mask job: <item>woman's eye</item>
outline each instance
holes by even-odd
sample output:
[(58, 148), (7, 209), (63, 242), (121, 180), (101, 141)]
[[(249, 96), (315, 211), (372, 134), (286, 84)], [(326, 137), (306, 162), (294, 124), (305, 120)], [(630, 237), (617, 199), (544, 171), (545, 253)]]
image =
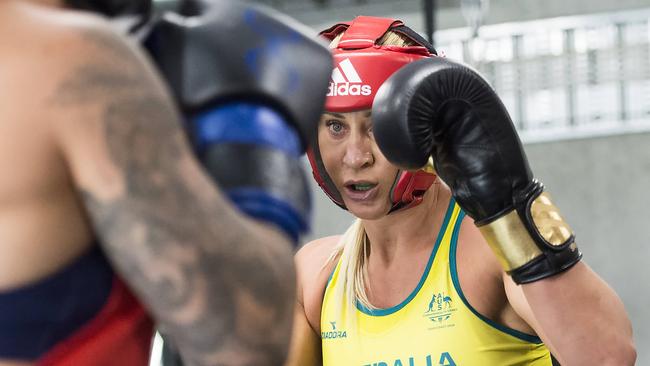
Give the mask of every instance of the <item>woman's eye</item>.
[(339, 134), (343, 132), (344, 128), (343, 124), (339, 122), (334, 120), (326, 121), (326, 125), (330, 131), (334, 134)]

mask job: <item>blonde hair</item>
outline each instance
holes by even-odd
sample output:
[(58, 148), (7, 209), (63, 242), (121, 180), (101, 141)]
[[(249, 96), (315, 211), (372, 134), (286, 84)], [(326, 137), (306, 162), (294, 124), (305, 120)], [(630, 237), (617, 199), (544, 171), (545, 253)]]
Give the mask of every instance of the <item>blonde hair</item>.
[[(376, 45), (396, 46), (403, 47), (414, 46), (418, 45), (416, 42), (406, 37), (399, 33), (389, 30), (378, 40), (377, 39)], [(329, 46), (331, 48), (337, 48), (341, 39), (345, 32), (341, 32), (332, 39)]]
[[(337, 303), (343, 308), (346, 304), (348, 324), (356, 324), (355, 310), (357, 302), (367, 309), (376, 310), (377, 308), (370, 303), (366, 287), (368, 276), (366, 263), (368, 256), (369, 245), (367, 235), (361, 219), (356, 219), (341, 237), (325, 265), (339, 259), (340, 263), (339, 270), (339, 280), (341, 284), (336, 287), (334, 294), (335, 298), (341, 300), (345, 298), (346, 302), (341, 301)], [(414, 41), (396, 32), (388, 31), (375, 43), (379, 45), (390, 45), (403, 47), (417, 45)], [(342, 32), (331, 41), (330, 48), (336, 48), (344, 32)]]
[(368, 298), (365, 287), (367, 275), (367, 269), (365, 265), (368, 255), (368, 242), (366, 233), (361, 219), (355, 219), (341, 237), (326, 263), (330, 263), (338, 259), (340, 261), (339, 272), (339, 278), (341, 278), (343, 286), (337, 286), (335, 293), (336, 299), (341, 299), (345, 297), (348, 301), (348, 308), (357, 306), (354, 301), (357, 301), (367, 308), (374, 309)]

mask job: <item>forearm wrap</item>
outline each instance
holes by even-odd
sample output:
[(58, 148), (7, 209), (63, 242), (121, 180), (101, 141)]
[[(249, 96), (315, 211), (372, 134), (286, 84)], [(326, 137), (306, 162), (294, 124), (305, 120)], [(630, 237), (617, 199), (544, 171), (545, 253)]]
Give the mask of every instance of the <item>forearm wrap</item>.
[(488, 223), (480, 225), (479, 229), (494, 252), (508, 274), (519, 284), (534, 282), (562, 272), (571, 267), (581, 259), (582, 255), (575, 243), (575, 236), (568, 225), (561, 216), (558, 209), (552, 202), (548, 193), (543, 192), (543, 185), (535, 180), (527, 194), (516, 202), (516, 209), (509, 212)]
[(305, 175), (300, 160), (275, 149), (269, 147), (230, 143), (210, 146), (204, 153), (203, 159), (205, 168), (240, 210), (252, 217), (277, 225), (290, 235), (294, 240), (298, 240), (298, 235), (307, 230), (310, 213), (310, 195)]
[(190, 127), (193, 142), (198, 155), (205, 168), (231, 200), (243, 213), (258, 220), (265, 221), (280, 228), (297, 243), (300, 234), (308, 231), (311, 212), (311, 196), (300, 159), (301, 155), (300, 140), (296, 131), (274, 109), (253, 103), (233, 102), (208, 111), (193, 119)]

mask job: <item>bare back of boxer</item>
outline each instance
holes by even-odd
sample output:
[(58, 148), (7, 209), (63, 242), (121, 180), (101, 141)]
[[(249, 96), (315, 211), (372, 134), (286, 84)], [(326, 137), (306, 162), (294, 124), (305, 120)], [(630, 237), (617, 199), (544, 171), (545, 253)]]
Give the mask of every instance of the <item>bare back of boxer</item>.
[[(7, 0), (0, 3), (0, 172), (0, 294), (31, 285), (67, 267), (99, 242), (113, 266), (172, 338), (190, 364), (256, 365), (281, 364), (288, 340), (294, 290), (291, 250), (287, 239), (278, 232), (241, 216), (227, 204), (194, 160), (184, 138), (177, 115), (163, 86), (139, 51), (111, 31), (104, 21), (91, 15), (62, 10), (58, 1), (27, 1)], [(0, 354), (0, 365), (28, 365), (30, 360), (12, 361)]]

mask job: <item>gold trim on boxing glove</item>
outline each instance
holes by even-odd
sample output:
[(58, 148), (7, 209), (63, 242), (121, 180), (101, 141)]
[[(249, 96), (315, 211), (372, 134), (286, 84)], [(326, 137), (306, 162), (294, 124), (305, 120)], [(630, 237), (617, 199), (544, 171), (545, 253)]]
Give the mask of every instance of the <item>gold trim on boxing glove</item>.
[(559, 246), (567, 242), (572, 237), (572, 230), (559, 213), (559, 209), (553, 204), (549, 194), (544, 192), (532, 202), (530, 210), (533, 223), (544, 240), (549, 244), (553, 246)]
[(543, 254), (533, 240), (521, 219), (515, 209), (506, 215), (489, 224), (479, 227), (479, 229), (489, 245), (492, 249), (506, 271), (518, 268)]
[(430, 156), (427, 162), (423, 168), (421, 169), (424, 171), (428, 173), (436, 174), (434, 162), (432, 157)]
[(435, 169), (435, 166), (432, 155), (428, 159), (427, 163), (422, 167), (418, 169), (409, 169), (409, 171), (413, 172), (420, 171), (424, 171), (424, 172), (433, 174), (437, 175), (437, 173)]

